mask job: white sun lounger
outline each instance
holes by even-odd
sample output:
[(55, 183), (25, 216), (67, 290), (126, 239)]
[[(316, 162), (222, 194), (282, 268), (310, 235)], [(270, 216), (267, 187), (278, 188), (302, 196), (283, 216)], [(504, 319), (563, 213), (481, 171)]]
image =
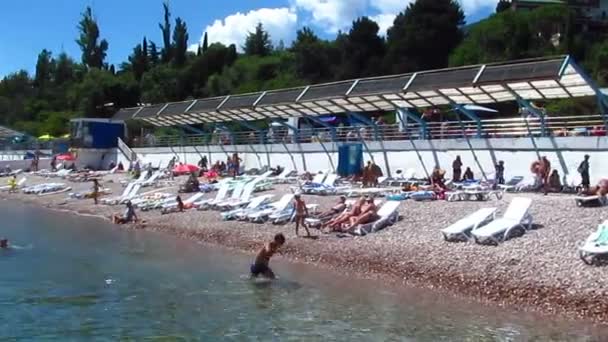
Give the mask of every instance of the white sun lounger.
[(591, 234), (579, 248), (579, 255), (581, 259), (585, 264), (590, 265), (599, 264), (600, 258), (608, 256), (608, 219), (598, 226), (597, 230)]
[(606, 206), (608, 203), (608, 197), (606, 196), (593, 195), (591, 196), (575, 196), (576, 205), (579, 207)]
[(112, 198), (102, 198), (101, 201), (102, 204), (113, 205), (117, 204), (121, 202), (130, 194), (133, 189), (134, 185), (135, 187), (135, 182), (129, 182), (123, 192), (120, 196)]
[(148, 179), (142, 182), (141, 182), (144, 187), (153, 185), (156, 181), (163, 173), (163, 171), (161, 170), (157, 170), (159, 171), (154, 172)]
[[(193, 204), (204, 196), (205, 194), (201, 192), (198, 192), (182, 202), (185, 205)], [(176, 208), (177, 208), (177, 203), (173, 197), (171, 201), (163, 205), (163, 209)]]
[(223, 220), (230, 220), (238, 218), (240, 216), (251, 214), (269, 202), (275, 195), (263, 195), (253, 198), (246, 207), (223, 212), (221, 214)]
[(532, 226), (533, 219), (529, 212), (529, 210), (532, 200), (529, 198), (517, 197), (512, 200), (503, 217), (496, 219), (481, 227), (472, 231), (472, 235), (477, 243), (492, 242), (497, 244), (509, 238), (514, 231), (522, 234)]
[(230, 199), (215, 206), (220, 210), (223, 211), (235, 209), (246, 205), (250, 202), (252, 195), (256, 189), (258, 185), (262, 182), (264, 182), (266, 177), (261, 177), (253, 180), (245, 185), (241, 195), (239, 198), (234, 198), (234, 196)]
[(294, 196), (293, 194), (285, 194), (279, 201), (272, 203), (267, 207), (263, 208), (260, 210), (253, 213), (248, 214), (247, 217), (250, 221), (255, 222), (261, 223), (266, 221), (270, 215), (280, 213), (287, 210), (292, 203)]
[(137, 194), (141, 188), (142, 186), (142, 184), (140, 184), (136, 183), (133, 187), (131, 191), (119, 202), (122, 203), (126, 203), (126, 202), (131, 200), (137, 196)]
[(293, 179), (288, 177), (293, 171), (294, 170), (290, 169), (285, 168), (280, 174), (275, 177), (269, 177), (269, 179), (273, 181), (275, 183), (286, 183)]
[(232, 203), (234, 203), (238, 202), (243, 194), (246, 187), (250, 182), (245, 181), (241, 181), (236, 184), (230, 197), (230, 198), (217, 202), (215, 202), (209, 205), (214, 209), (219, 209)]
[(194, 203), (194, 206), (198, 208), (199, 210), (203, 210), (207, 209), (211, 206), (224, 200), (230, 188), (230, 184), (226, 182), (221, 185), (215, 198), (202, 200)]
[(510, 179), (504, 184), (498, 184), (498, 188), (505, 191), (514, 191), (520, 182), (521, 183), (524, 179), (524, 177), (520, 176), (515, 176)]
[(490, 221), (495, 219), (497, 208), (483, 208), (458, 221), (441, 231), (445, 240), (447, 241), (458, 240), (467, 240), (469, 232)]
[(348, 231), (352, 234), (360, 236), (364, 236), (370, 233), (373, 233), (385, 228), (396, 223), (399, 217), (398, 209), (401, 204), (401, 201), (386, 201), (380, 208), (376, 214), (380, 217), (376, 221), (369, 223), (360, 225), (356, 227), (353, 227)]

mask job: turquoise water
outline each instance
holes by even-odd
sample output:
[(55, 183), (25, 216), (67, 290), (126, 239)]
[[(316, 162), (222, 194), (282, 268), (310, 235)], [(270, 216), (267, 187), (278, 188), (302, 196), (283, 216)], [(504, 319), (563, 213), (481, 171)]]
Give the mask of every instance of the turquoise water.
[(0, 203), (0, 236), (6, 236), (20, 248), (0, 252), (0, 340), (65, 341), (129, 340), (282, 341), (595, 341), (608, 333), (593, 326), (570, 322), (556, 321), (490, 307), (484, 307), (422, 291), (388, 287), (380, 283), (347, 279), (309, 267), (273, 260), (273, 267), (281, 279), (271, 283), (255, 283), (244, 278), (251, 256), (218, 250), (159, 234), (121, 230), (96, 219), (76, 217), (68, 214), (37, 210), (25, 206)]

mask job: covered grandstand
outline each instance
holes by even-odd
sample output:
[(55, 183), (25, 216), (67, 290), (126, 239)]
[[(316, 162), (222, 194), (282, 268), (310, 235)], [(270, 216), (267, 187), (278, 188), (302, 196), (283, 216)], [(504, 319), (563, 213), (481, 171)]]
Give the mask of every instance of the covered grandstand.
[(568, 55), (547, 58), (531, 59), (418, 72), (407, 74), (368, 78), (313, 85), (294, 88), (263, 91), (258, 92), (152, 105), (118, 110), (113, 119), (122, 120), (133, 119), (142, 120), (157, 126), (179, 126), (184, 127), (201, 124), (211, 126), (229, 122), (244, 123), (265, 120), (279, 122), (283, 119), (296, 117), (314, 119), (320, 116), (336, 114), (349, 114), (385, 111), (400, 111), (412, 121), (421, 124), (419, 112), (429, 107), (450, 106), (465, 116), (466, 121), (474, 122), (478, 137), (483, 134), (483, 126), (480, 119), (468, 105), (486, 105), (514, 101), (534, 114), (544, 125), (543, 114), (528, 101), (597, 96), (601, 108), (600, 115), (602, 126), (606, 126), (605, 111), (607, 103), (605, 96), (595, 84)]

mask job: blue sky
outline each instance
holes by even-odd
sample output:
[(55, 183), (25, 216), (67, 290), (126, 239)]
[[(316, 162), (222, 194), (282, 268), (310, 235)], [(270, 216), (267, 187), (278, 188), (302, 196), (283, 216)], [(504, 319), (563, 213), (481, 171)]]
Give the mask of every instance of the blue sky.
[[(75, 42), (80, 14), (88, 4), (92, 7), (99, 23), (102, 37), (109, 41), (108, 62), (118, 64), (126, 59), (135, 45), (145, 36), (162, 46), (158, 24), (162, 19), (162, 0), (22, 0), (3, 2), (2, 18), (0, 22), (0, 77), (21, 69), (33, 71), (38, 53), (44, 48), (49, 49), (56, 55), (63, 51), (79, 61), (80, 52)], [(293, 39), (296, 29), (305, 25), (311, 26), (320, 36), (331, 37), (339, 30), (347, 29), (353, 19), (362, 15), (367, 15), (378, 21), (383, 32), (390, 24), (395, 15), (412, 0), (262, 0), (170, 0), (173, 21), (178, 15), (188, 23), (191, 44), (196, 44), (207, 30), (211, 41), (241, 44), (243, 37), (260, 21), (266, 26), (275, 41), (282, 40), (288, 43)], [(491, 13), (497, 0), (461, 0), (470, 23)]]

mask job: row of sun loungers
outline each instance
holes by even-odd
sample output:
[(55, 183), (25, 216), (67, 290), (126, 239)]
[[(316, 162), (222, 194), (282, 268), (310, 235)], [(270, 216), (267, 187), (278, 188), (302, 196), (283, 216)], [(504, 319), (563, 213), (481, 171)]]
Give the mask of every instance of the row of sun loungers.
[[(22, 177), (17, 183), (17, 189), (20, 189), (24, 187), (27, 180), (25, 177)], [(0, 191), (9, 191), (11, 187), (8, 185), (6, 186), (2, 186), (0, 187)]]
[(45, 184), (40, 184), (28, 187), (23, 188), (23, 193), (28, 194), (35, 194), (39, 195), (46, 194), (55, 194), (69, 191), (72, 189), (63, 183), (43, 183)]

